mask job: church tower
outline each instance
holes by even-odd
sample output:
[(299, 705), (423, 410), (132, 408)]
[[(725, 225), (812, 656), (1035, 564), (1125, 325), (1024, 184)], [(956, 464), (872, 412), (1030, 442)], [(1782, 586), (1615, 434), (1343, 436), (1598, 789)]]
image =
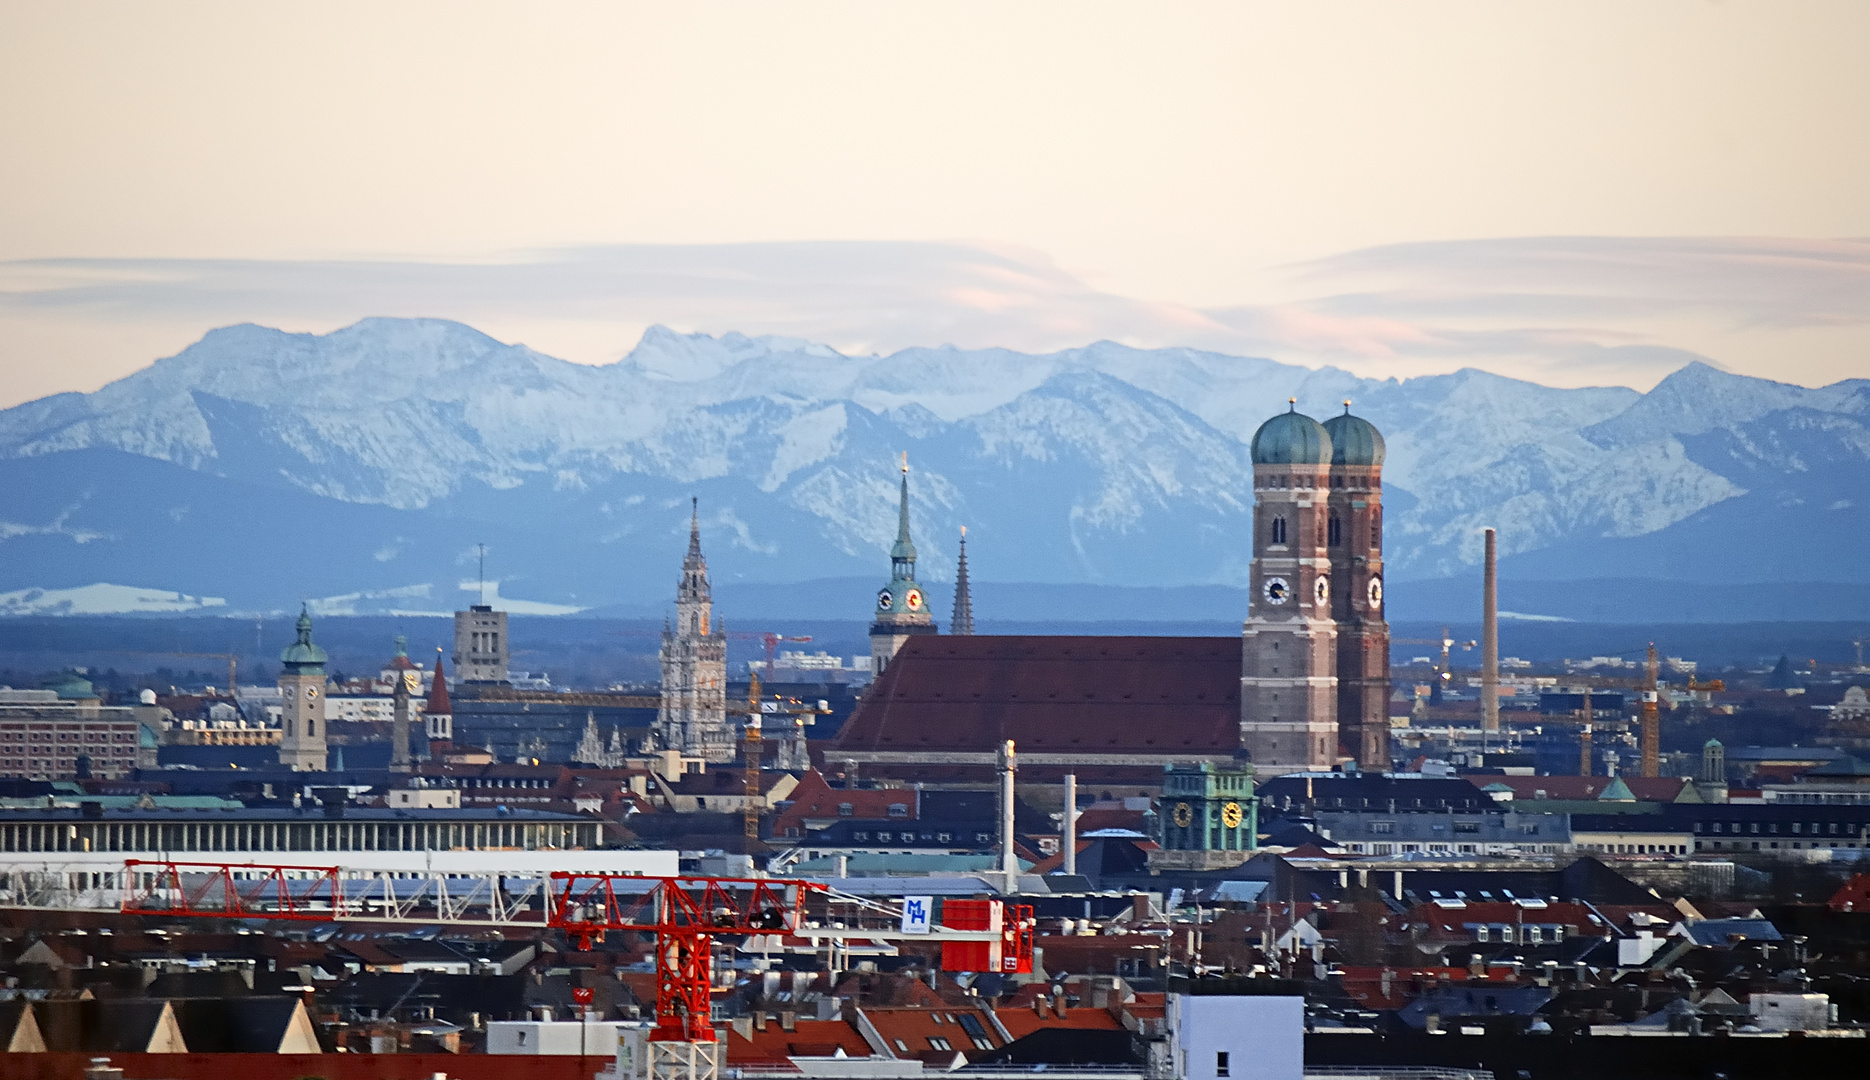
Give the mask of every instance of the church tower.
[(438, 646), (436, 661), (427, 697), (422, 712), (425, 731), (426, 752), (422, 757), (440, 757), (439, 751), (451, 745), (453, 736), (453, 717), (441, 650)]
[(910, 636), (937, 633), (937, 628), (927, 606), (926, 598), (915, 578), (916, 550), (910, 536), (907, 452), (902, 457), (898, 538), (891, 549), (892, 579), (879, 593), (870, 633), (873, 676), (880, 677), (889, 662)]
[(278, 680), (282, 703), (282, 735), (279, 752), (280, 763), (286, 769), (297, 772), (325, 772), (327, 767), (327, 749), (325, 727), (326, 652), (312, 641), (312, 619), (304, 608), (296, 623), (297, 641), (281, 652), (282, 670)]
[(1327, 541), (1334, 590), (1333, 614), (1337, 627), (1337, 716), (1342, 746), (1364, 771), (1383, 772), (1392, 769), (1389, 740), (1389, 633), (1383, 601), (1382, 467), (1386, 450), (1381, 433), (1367, 420), (1351, 415), (1347, 399), (1344, 413), (1323, 423), (1332, 447), (1331, 489), (1328, 500)]
[(953, 608), (950, 629), (950, 634), (967, 636), (974, 634), (974, 627), (966, 547), (966, 527), (962, 526), (960, 531), (959, 548)]
[(1249, 617), (1244, 625), (1240, 739), (1260, 776), (1333, 767), (1338, 753), (1336, 623), (1332, 616), (1333, 591), (1328, 530), (1333, 448), (1325, 428), (1290, 404), (1289, 411), (1264, 422), (1251, 441), (1255, 494)]
[(726, 708), (726, 641), (724, 631), (713, 623), (711, 590), (706, 563), (699, 544), (698, 501), (691, 507), (691, 536), (677, 595), (675, 625), (664, 629), (659, 655), (662, 692), (655, 732), (658, 747), (714, 762), (728, 762), (735, 756), (734, 733), (728, 723)]

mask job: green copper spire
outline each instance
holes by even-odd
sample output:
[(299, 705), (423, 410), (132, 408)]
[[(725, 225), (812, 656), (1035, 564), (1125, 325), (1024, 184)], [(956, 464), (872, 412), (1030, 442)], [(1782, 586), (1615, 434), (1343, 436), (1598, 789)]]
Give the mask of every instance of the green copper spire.
[(891, 581), (878, 594), (877, 614), (880, 618), (886, 616), (907, 617), (918, 623), (930, 622), (925, 596), (916, 581), (915, 567), (917, 552), (911, 537), (909, 518), (908, 473), (907, 454), (902, 455), (899, 503), (899, 534), (891, 550)]
[(302, 611), (296, 623), (297, 641), (282, 652), (281, 661), (288, 674), (323, 674), (323, 666), (328, 658), (325, 651), (312, 641), (312, 622), (308, 608), (302, 606)]
[[(898, 564), (896, 577), (906, 580), (914, 580), (914, 563), (917, 556), (910, 531), (907, 454), (902, 453), (899, 523), (898, 537), (891, 551), (892, 562)], [(907, 573), (903, 572), (902, 563), (907, 563)]]

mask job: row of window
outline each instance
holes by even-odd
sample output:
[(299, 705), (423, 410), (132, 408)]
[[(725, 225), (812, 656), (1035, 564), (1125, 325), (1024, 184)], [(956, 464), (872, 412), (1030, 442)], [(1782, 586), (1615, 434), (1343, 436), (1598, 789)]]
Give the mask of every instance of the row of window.
[(575, 822), (508, 823), (323, 822), (199, 822), (66, 823), (46, 822), (0, 824), (0, 852), (66, 851), (133, 852), (165, 851), (318, 851), (538, 849), (596, 847), (597, 826)]
[[(1369, 832), (1374, 835), (1390, 835), (1394, 833), (1395, 821), (1376, 821), (1369, 823)], [(1479, 822), (1471, 821), (1454, 821), (1453, 832), (1457, 834), (1477, 834), (1481, 831)], [(1520, 823), (1519, 832), (1523, 835), (1539, 835), (1540, 827), (1539, 823)], [(1431, 825), (1432, 831), (1441, 831), (1445, 826), (1438, 823)]]
[[(1326, 523), (1326, 545), (1332, 547), (1343, 546), (1343, 529), (1340, 516), (1334, 513), (1328, 516)], [(1289, 532), (1285, 516), (1274, 516), (1271, 522), (1270, 531), (1270, 542), (1274, 544), (1287, 544)], [(1381, 537), (1381, 532), (1379, 511), (1372, 510), (1370, 518), (1372, 537)]]
[[(875, 843), (914, 843), (918, 834), (910, 830), (899, 833), (886, 831), (879, 831), (874, 834)], [(933, 842), (943, 844), (955, 843), (955, 834), (950, 832), (925, 832), (920, 834), (922, 842)], [(872, 833), (868, 831), (853, 831), (851, 835), (853, 843), (867, 843), (872, 841)], [(993, 841), (992, 834), (983, 832), (974, 834), (974, 842), (978, 844), (987, 844)]]
[(55, 740), (50, 732), (38, 732), (24, 733), (18, 732), (0, 733), (0, 742), (79, 743), (95, 744), (100, 743), (134, 741), (136, 737), (134, 731), (110, 732), (91, 731), (79, 733), (59, 733)]
[[(887, 812), (890, 818), (906, 818), (908, 814), (908, 804), (889, 804)], [(837, 812), (840, 817), (854, 817), (854, 805), (847, 802), (838, 804)]]
[[(1776, 835), (1780, 833), (1780, 822), (1767, 822), (1763, 831), (1760, 822), (1748, 822), (1744, 831), (1741, 822), (1724, 823), (1719, 821), (1710, 823), (1697, 822), (1694, 829), (1698, 833), (1706, 832), (1716, 834), (1723, 833), (1757, 835), (1763, 834)], [(1839, 835), (1856, 836), (1862, 832), (1862, 824), (1848, 822), (1808, 823), (1795, 821), (1790, 823), (1788, 831), (1793, 835)]]

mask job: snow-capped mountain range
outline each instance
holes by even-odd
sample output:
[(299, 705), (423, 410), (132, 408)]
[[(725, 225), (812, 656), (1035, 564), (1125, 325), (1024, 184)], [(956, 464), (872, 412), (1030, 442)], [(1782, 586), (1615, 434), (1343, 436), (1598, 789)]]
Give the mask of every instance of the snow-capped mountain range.
[(792, 338), (686, 335), (654, 327), (622, 362), (598, 367), (568, 363), (443, 320), (371, 319), (320, 337), (246, 325), (227, 328), (92, 394), (60, 394), (0, 412), (0, 592), (0, 609), (30, 610), (29, 592), (106, 584), (224, 599), (232, 610), (271, 609), (316, 596), (327, 610), (449, 610), (475, 576), (480, 543), (502, 592), (541, 611), (614, 607), (660, 610), (680, 565), (691, 495), (699, 498), (708, 554), (718, 582), (786, 582), (884, 575), (894, 528), (897, 454), (908, 451), (923, 578), (949, 578), (959, 526), (968, 525), (973, 573), (997, 581), (1139, 585), (1239, 584), (1245, 577), (1252, 495), (1246, 445), (1257, 425), (1288, 401), (1323, 420), (1348, 398), (1386, 434), (1387, 555), (1392, 583), (1470, 572), (1486, 525), (1499, 528), (1508, 578), (1652, 578), (1708, 583), (1870, 581), (1870, 379), (1807, 390), (1689, 364), (1645, 394), (1625, 388), (1555, 389), (1472, 370), (1397, 382), (1184, 349), (1141, 350), (1106, 342), (1048, 355), (935, 347), (856, 357)]

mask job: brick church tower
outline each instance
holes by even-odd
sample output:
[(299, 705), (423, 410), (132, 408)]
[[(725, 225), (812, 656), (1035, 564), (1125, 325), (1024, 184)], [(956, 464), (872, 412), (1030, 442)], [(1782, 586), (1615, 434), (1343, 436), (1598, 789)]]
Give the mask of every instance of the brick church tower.
[(1385, 455), (1385, 442), (1373, 424), (1350, 414), (1350, 401), (1345, 401), (1345, 412), (1323, 423), (1331, 441), (1332, 463), (1326, 535), (1333, 585), (1332, 613), (1337, 627), (1337, 717), (1341, 745), (1365, 771), (1382, 772), (1391, 769), (1389, 738), (1389, 634), (1383, 602), (1382, 466)]
[(1333, 448), (1327, 429), (1292, 406), (1287, 413), (1275, 416), (1260, 427), (1251, 443), (1255, 493), (1249, 617), (1244, 625), (1241, 700), (1241, 743), (1261, 775), (1334, 767), (1338, 751), (1337, 623), (1333, 617), (1332, 563), (1328, 544)]

